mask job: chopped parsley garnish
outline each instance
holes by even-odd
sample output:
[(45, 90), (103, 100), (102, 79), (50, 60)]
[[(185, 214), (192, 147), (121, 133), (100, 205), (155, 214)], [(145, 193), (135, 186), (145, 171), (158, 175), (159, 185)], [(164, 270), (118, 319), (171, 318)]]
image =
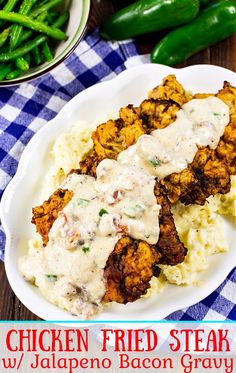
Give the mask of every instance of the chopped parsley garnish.
[(138, 204), (134, 205), (136, 206), (131, 206), (124, 209), (124, 212), (128, 217), (133, 218), (140, 218), (145, 210), (145, 207)]
[(160, 166), (161, 163), (160, 162), (157, 158), (153, 158), (149, 160), (151, 161), (150, 162), (154, 167), (159, 166)]
[(79, 205), (86, 206), (90, 203), (90, 200), (84, 199), (79, 199), (79, 203), (78, 201)]
[(102, 208), (101, 210), (100, 208), (99, 215), (101, 218), (104, 214), (108, 214), (108, 213), (105, 209)]
[(222, 114), (215, 112), (212, 114), (215, 116), (220, 116)]
[(145, 211), (145, 210), (144, 206), (137, 204), (135, 206), (136, 211), (141, 211), (141, 212)]
[(79, 239), (76, 244), (77, 246), (81, 246), (84, 245), (85, 242), (83, 241), (85, 240)]
[(57, 281), (57, 275), (45, 274), (45, 275), (50, 282), (54, 282)]
[(83, 246), (82, 249), (83, 252), (86, 253), (91, 249), (87, 246)]

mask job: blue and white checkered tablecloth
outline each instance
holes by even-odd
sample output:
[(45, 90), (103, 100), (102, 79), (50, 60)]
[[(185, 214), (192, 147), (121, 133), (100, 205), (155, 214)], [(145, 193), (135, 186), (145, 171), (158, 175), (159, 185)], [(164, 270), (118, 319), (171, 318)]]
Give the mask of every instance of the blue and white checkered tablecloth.
[[(110, 79), (125, 69), (125, 64), (129, 58), (138, 55), (137, 48), (133, 42), (107, 43), (99, 38), (97, 31), (95, 31), (84, 39), (73, 54), (62, 64), (49, 74), (32, 82), (9, 88), (0, 88), (0, 198), (6, 186), (14, 175), (17, 169), (19, 159), (26, 145), (38, 129), (55, 116), (68, 101), (82, 90), (102, 80)], [(203, 301), (187, 309), (176, 312), (167, 318), (173, 320), (199, 320), (203, 319), (236, 320), (236, 270), (233, 270), (221, 286)], [(0, 226), (0, 258), (4, 259), (5, 234)]]

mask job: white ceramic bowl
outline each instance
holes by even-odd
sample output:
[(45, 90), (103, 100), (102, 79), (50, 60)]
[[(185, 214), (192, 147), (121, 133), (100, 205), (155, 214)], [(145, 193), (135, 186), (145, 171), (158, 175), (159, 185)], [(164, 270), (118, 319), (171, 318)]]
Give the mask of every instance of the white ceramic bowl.
[[(51, 304), (44, 299), (37, 288), (24, 281), (18, 270), (18, 257), (27, 252), (27, 242), (34, 232), (34, 226), (30, 223), (31, 217), (31, 208), (39, 202), (38, 198), (40, 186), (50, 160), (49, 154), (52, 144), (60, 134), (67, 130), (77, 119), (95, 122), (97, 117), (101, 121), (106, 120), (107, 114), (118, 112), (119, 108), (130, 103), (137, 104), (146, 97), (148, 91), (156, 85), (160, 84), (163, 77), (173, 72), (186, 89), (197, 92), (215, 92), (222, 87), (224, 80), (228, 80), (232, 85), (236, 85), (236, 74), (228, 70), (219, 67), (205, 65), (193, 66), (182, 69), (175, 69), (164, 66), (147, 64), (142, 66), (127, 70), (113, 80), (95, 85), (79, 94), (70, 101), (52, 121), (47, 124), (37, 133), (26, 147), (19, 164), (18, 170), (15, 176), (8, 186), (3, 196), (1, 209), (2, 221), (7, 237), (5, 259), (6, 272), (11, 286), (22, 303), (38, 316), (46, 320), (77, 320), (77, 318)], [(153, 294), (149, 299), (141, 299), (133, 303), (125, 305), (114, 304), (111, 308), (106, 309), (97, 317), (97, 321), (130, 320), (145, 320), (149, 321), (161, 319), (179, 309), (190, 306), (203, 299), (219, 286), (236, 264), (235, 245), (236, 240), (234, 228), (225, 220), (225, 225), (230, 249), (227, 253), (215, 255), (210, 258), (210, 267), (201, 274), (200, 279), (205, 285), (201, 287), (181, 287), (170, 285), (160, 294)]]
[(18, 78), (10, 80), (6, 80), (0, 81), (0, 87), (16, 85), (25, 82), (29, 81), (42, 76), (50, 71), (57, 66), (67, 58), (75, 49), (78, 45), (83, 36), (85, 31), (90, 9), (90, 4), (91, 0), (65, 0), (65, 1), (61, 10), (66, 9), (70, 10), (70, 17), (67, 25), (65, 29), (66, 34), (68, 35), (68, 39), (64, 42), (59, 42), (57, 47), (55, 53), (53, 60), (45, 63), (39, 66), (33, 68), (26, 72)]

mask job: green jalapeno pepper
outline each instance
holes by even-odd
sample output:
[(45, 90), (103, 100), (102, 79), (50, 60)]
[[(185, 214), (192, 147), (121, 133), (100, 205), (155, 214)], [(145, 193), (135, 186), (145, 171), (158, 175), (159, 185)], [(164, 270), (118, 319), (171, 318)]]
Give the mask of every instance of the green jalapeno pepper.
[(105, 39), (114, 40), (121, 40), (147, 33), (161, 30), (189, 22), (197, 15), (200, 5), (198, 0), (139, 0), (114, 14), (110, 17), (101, 25), (100, 32)]
[(236, 32), (236, 2), (229, 0), (220, 0), (213, 3), (206, 8), (190, 23), (172, 31), (159, 42), (154, 48), (151, 54), (151, 62), (172, 66), (185, 60), (194, 54), (226, 38)]

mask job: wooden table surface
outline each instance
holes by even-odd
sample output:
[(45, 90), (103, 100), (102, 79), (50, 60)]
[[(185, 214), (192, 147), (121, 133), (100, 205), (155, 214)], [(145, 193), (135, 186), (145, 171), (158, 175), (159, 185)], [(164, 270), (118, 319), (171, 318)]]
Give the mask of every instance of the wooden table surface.
[[(218, 65), (232, 70), (236, 72), (236, 34), (233, 36), (215, 46), (195, 55), (187, 61), (180, 65), (180, 67), (196, 64), (204, 64), (202, 63)], [(36, 320), (39, 319), (21, 304), (21, 303), (14, 294), (10, 287), (6, 277), (3, 263), (0, 263), (0, 282), (1, 286), (0, 291), (0, 320)], [(89, 27), (91, 29), (100, 23), (107, 15), (112, 13), (116, 7), (116, 3), (122, 3), (121, 0), (112, 1), (106, 0), (93, 0), (90, 16)], [(158, 35), (153, 34), (151, 37), (149, 36), (138, 38), (138, 44), (140, 49), (140, 53), (149, 53), (152, 47), (158, 40)]]

